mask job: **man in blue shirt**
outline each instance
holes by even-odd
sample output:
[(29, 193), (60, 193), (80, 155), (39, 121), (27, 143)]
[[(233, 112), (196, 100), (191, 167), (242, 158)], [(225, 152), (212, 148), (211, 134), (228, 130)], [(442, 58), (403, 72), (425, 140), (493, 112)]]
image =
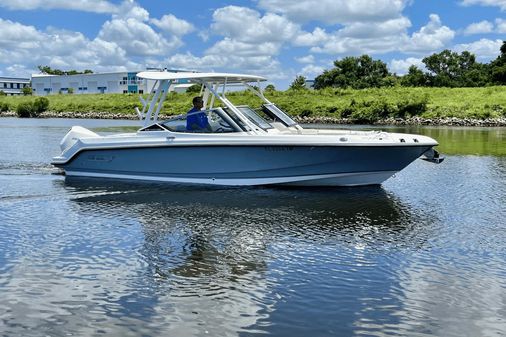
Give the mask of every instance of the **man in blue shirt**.
[(210, 131), (210, 127), (207, 116), (204, 111), (203, 113), (201, 110), (203, 106), (203, 99), (199, 96), (193, 98), (193, 108), (187, 112), (186, 127), (186, 131)]

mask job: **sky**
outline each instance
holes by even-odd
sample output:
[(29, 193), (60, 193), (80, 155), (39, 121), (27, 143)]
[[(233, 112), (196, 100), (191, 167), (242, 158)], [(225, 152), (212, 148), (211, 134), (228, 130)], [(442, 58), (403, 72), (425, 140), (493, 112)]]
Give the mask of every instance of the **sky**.
[(140, 71), (148, 67), (242, 73), (266, 76), (279, 89), (285, 89), (299, 75), (312, 79), (326, 69), (331, 69), (335, 60), (348, 56), (370, 55), (387, 63), (390, 71), (401, 75), (406, 73), (410, 65), (423, 66), (422, 59), (426, 56), (447, 49), (459, 52), (467, 50), (475, 54), (479, 62), (488, 62), (498, 56), (502, 41), (506, 39), (506, 0), (228, 0), (179, 0), (0, 0), (0, 76), (27, 77), (38, 72), (37, 65), (44, 65), (63, 70), (79, 70), (90, 69), (95, 72)]

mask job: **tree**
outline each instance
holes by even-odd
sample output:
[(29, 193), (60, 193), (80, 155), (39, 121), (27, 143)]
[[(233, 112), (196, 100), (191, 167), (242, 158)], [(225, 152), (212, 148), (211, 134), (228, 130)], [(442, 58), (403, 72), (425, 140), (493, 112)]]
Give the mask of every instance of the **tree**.
[(498, 58), (490, 63), (491, 78), (493, 82), (497, 84), (506, 85), (506, 41), (505, 40), (500, 48), (501, 54), (497, 57)]
[(424, 72), (414, 65), (411, 65), (408, 70), (408, 74), (404, 75), (401, 80), (401, 84), (404, 86), (414, 87), (425, 86), (427, 85), (427, 77)]
[(31, 87), (27, 86), (22, 89), (22, 94), (25, 96), (32, 95), (33, 93), (33, 91)]
[(305, 82), (306, 84), (306, 79), (304, 76), (298, 75), (300, 76), (296, 76), (296, 77), (292, 83), (290, 85), (289, 89), (294, 90), (299, 90), (306, 89)]
[(386, 64), (380, 60), (374, 60), (368, 55), (363, 55), (359, 57), (346, 57), (341, 60), (334, 61), (335, 68), (325, 71), (320, 75), (315, 78), (315, 89), (321, 89), (327, 87), (350, 87), (358, 89), (373, 87), (381, 87), (392, 83), (385, 80), (390, 74)]
[(186, 89), (186, 93), (189, 93), (196, 94), (200, 93), (202, 85), (200, 84), (194, 84), (192, 85)]
[(276, 89), (274, 85), (272, 84), (270, 84), (266, 86), (264, 90), (264, 91), (269, 92), (276, 91)]
[(88, 74), (93, 73), (93, 71), (88, 69), (84, 70), (84, 72), (80, 72), (76, 70), (63, 71), (58, 69), (52, 69), (51, 67), (47, 66), (43, 66), (39, 65), (38, 68), (41, 73), (52, 75), (71, 75), (84, 74)]
[(449, 50), (445, 50), (440, 53), (435, 53), (430, 56), (426, 57), (422, 60), (429, 72), (428, 77), (430, 84), (437, 87), (465, 87), (463, 86), (473, 87), (486, 84), (489, 80), (488, 70), (484, 65), (477, 62), (475, 55), (465, 50), (460, 54)]

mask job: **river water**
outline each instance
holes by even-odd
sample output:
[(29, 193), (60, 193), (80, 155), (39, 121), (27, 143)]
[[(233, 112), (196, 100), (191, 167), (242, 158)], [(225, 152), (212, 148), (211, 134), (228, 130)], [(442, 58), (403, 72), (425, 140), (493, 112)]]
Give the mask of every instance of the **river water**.
[(125, 121), (1, 118), (0, 123), (0, 336), (251, 336), (256, 335), (295, 336), (506, 336), (506, 129), (424, 127), (389, 130), (423, 133), (438, 139), (446, 159), (440, 166), (418, 160), (379, 187), (319, 189), (245, 188), (218, 188), (163, 184), (64, 179), (48, 162), (59, 153), (59, 141), (71, 125), (78, 124), (100, 132), (114, 132), (133, 127), (137, 122)]

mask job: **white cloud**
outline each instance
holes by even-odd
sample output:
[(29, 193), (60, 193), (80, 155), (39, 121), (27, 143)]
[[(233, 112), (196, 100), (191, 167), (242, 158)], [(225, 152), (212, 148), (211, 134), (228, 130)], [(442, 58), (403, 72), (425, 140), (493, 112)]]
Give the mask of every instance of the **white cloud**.
[(71, 0), (73, 1), (65, 0), (2, 0), (0, 3), (0, 7), (2, 7), (14, 10), (55, 9), (64, 9), (100, 13), (117, 13), (118, 7), (109, 1), (99, 0)]
[(455, 32), (448, 27), (442, 25), (440, 18), (437, 14), (431, 14), (429, 23), (411, 36), (407, 45), (400, 50), (411, 52), (426, 52), (438, 50), (446, 46), (455, 36)]
[(494, 25), (490, 22), (486, 20), (477, 23), (473, 23), (466, 27), (463, 34), (468, 35), (477, 34), (490, 33), (494, 30)]
[(140, 21), (149, 21), (149, 12), (139, 5), (133, 1), (129, 0), (125, 0), (118, 8), (117, 12), (113, 14), (112, 19), (127, 19), (131, 18)]
[(217, 71), (236, 72), (256, 74), (265, 76), (271, 80), (282, 79), (286, 79), (289, 75), (281, 67), (279, 61), (272, 57), (267, 55), (259, 56), (240, 56), (233, 54), (208, 54), (201, 57), (196, 56), (188, 52), (183, 54), (179, 53), (169, 57), (162, 62), (172, 68), (178, 68), (190, 70)]
[(323, 43), (329, 39), (329, 35), (327, 34), (325, 30), (317, 26), (312, 33), (308, 32), (299, 32), (293, 42), (294, 46), (315, 46)]
[(356, 0), (352, 1), (344, 0), (301, 0), (297, 1), (289, 0), (260, 0), (258, 5), (262, 8), (275, 13), (280, 13), (297, 22), (320, 21), (330, 24), (347, 23), (358, 21), (364, 21), (368, 22), (375, 21), (383, 21), (389, 19), (397, 18), (410, 0)]
[(114, 19), (110, 21), (106, 21), (98, 35), (99, 38), (105, 41), (113, 42), (125, 50), (129, 54), (134, 56), (153, 55), (165, 55), (181, 45), (180, 39), (174, 38), (169, 42), (161, 35), (155, 32), (149, 25), (134, 18), (125, 19)]
[(476, 23), (470, 24), (463, 32), (465, 35), (478, 34), (494, 33), (501, 34), (506, 33), (506, 20), (497, 18), (494, 23), (486, 20)]
[(395, 73), (399, 75), (403, 75), (407, 73), (408, 73), (409, 68), (413, 65), (417, 66), (420, 69), (425, 69), (425, 66), (420, 58), (416, 58), (410, 57), (410, 58), (398, 60), (393, 58), (390, 62), (388, 67), (390, 72)]
[(301, 71), (302, 75), (309, 79), (313, 79), (317, 76), (321, 74), (322, 74), (325, 69), (323, 67), (310, 64), (310, 65), (305, 66)]
[(449, 43), (455, 35), (455, 32), (448, 27), (442, 25), (438, 15), (432, 14), (428, 23), (410, 36), (407, 29), (412, 25), (408, 18), (401, 17), (376, 23), (368, 24), (361, 22), (352, 23), (333, 33), (327, 34), (327, 39), (320, 45), (315, 46), (311, 48), (311, 52), (335, 54), (341, 54), (356, 55), (365, 53), (372, 54), (395, 52), (426, 53), (440, 49)]
[(195, 30), (195, 27), (190, 23), (184, 20), (178, 18), (171, 14), (165, 15), (160, 19), (153, 19), (149, 21), (159, 28), (165, 31), (175, 35), (179, 37), (187, 34)]
[(506, 33), (506, 20), (502, 19), (496, 19), (495, 22), (496, 26), (495, 31), (498, 33)]
[(0, 18), (0, 50), (3, 49), (8, 50), (30, 48), (37, 48), (40, 46), (39, 42), (43, 39), (44, 35), (36, 30), (36, 28), (32, 26), (26, 26), (19, 23), (8, 20), (4, 20)]
[(453, 49), (458, 52), (468, 51), (476, 55), (479, 61), (486, 62), (491, 60), (497, 57), (500, 53), (500, 48), (503, 42), (501, 39), (491, 40), (483, 38), (477, 41), (470, 43), (464, 44), (460, 44), (456, 45)]
[(337, 54), (385, 53), (398, 50), (406, 44), (407, 36), (407, 29), (412, 23), (405, 17), (394, 18), (381, 22), (370, 23), (362, 22), (357, 22), (348, 24), (334, 33), (320, 34), (320, 41), (323, 41), (319, 46), (315, 45), (311, 50), (313, 52)]
[(30, 77), (26, 74), (30, 74), (34, 71), (33, 69), (29, 69), (23, 64), (13, 64), (7, 67), (6, 68), (6, 69), (10, 76), (15, 77)]
[(248, 43), (279, 42), (283, 42), (295, 37), (299, 30), (299, 27), (283, 17), (275, 14), (268, 13), (262, 17), (259, 12), (249, 8), (233, 6), (229, 6), (215, 10), (213, 16), (214, 21), (211, 27), (215, 33), (233, 39), (233, 40)]
[(36, 69), (38, 65), (48, 65), (52, 67), (67, 69), (92, 69), (96, 71), (110, 71), (132, 69), (138, 69), (139, 65), (129, 60), (124, 49), (113, 42), (105, 41), (99, 38), (90, 40), (81, 33), (53, 28), (49, 28), (45, 31), (39, 31), (31, 26), (26, 26), (20, 23), (0, 19), (0, 57), (5, 60), (23, 60), (23, 66), (14, 64), (5, 69), (11, 76), (27, 76)]
[[(149, 24), (150, 19), (147, 11), (132, 1), (125, 1), (119, 8), (118, 12), (112, 16), (112, 19), (104, 23), (98, 35), (98, 38), (105, 41), (114, 42), (132, 56), (164, 56), (178, 48), (183, 44), (179, 36), (175, 34), (166, 38), (162, 35), (156, 32)], [(175, 22), (177, 18), (164, 15), (164, 19), (156, 21), (165, 28), (170, 29), (169, 25)]]
[(307, 63), (311, 64), (314, 63), (314, 56), (312, 55), (307, 55), (307, 56), (295, 58), (296, 61), (300, 63)]
[(340, 32), (343, 36), (353, 38), (380, 38), (385, 36), (389, 36), (405, 32), (407, 28), (411, 27), (411, 23), (409, 19), (405, 17), (398, 17), (400, 18), (391, 19), (376, 23), (373, 24), (365, 22), (355, 22), (345, 26)]
[(276, 58), (283, 46), (293, 41), (300, 30), (300, 26), (293, 23), (284, 17), (276, 14), (268, 13), (262, 15), (257, 11), (246, 7), (228, 6), (214, 10), (211, 32), (223, 38), (205, 50), (203, 56), (199, 57), (189, 53), (173, 55), (167, 59), (168, 66), (189, 69), (203, 69), (208, 70), (213, 69), (221, 71), (238, 71), (266, 75), (270, 78), (283, 78), (287, 76), (281, 67), (280, 63)]
[(266, 42), (258, 44), (252, 44), (239, 41), (233, 40), (229, 38), (225, 38), (206, 50), (206, 54), (213, 55), (234, 55), (243, 57), (268, 56), (272, 56), (278, 54), (280, 45), (272, 42)]
[(479, 5), (484, 6), (498, 7), (502, 10), (506, 10), (506, 0), (462, 0), (462, 4), (465, 6)]

